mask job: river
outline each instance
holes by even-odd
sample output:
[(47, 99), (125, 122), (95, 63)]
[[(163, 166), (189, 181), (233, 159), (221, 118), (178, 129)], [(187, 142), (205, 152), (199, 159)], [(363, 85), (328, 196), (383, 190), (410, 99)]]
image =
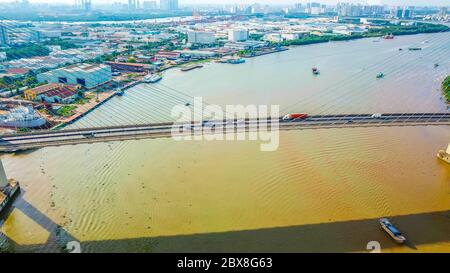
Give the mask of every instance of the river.
[[(450, 127), (411, 127), (329, 129), (281, 132), (279, 149), (274, 152), (259, 152), (259, 141), (195, 141), (177, 142), (171, 139), (159, 139), (47, 148), (2, 158), (7, 174), (21, 182), (23, 192), (1, 228), (0, 245), (10, 251), (58, 251), (66, 241), (78, 240), (84, 252), (143, 252), (200, 251), (364, 252), (369, 241), (379, 241), (383, 252), (450, 252), (450, 167), (436, 159), (436, 151), (446, 147), (450, 139)], [(184, 72), (175, 69), (164, 72), (164, 80), (157, 84), (136, 86), (121, 97), (116, 97), (71, 126), (80, 127), (96, 125), (167, 121), (173, 105), (187, 102), (194, 96), (200, 96), (210, 104), (278, 104), (282, 113), (298, 111), (317, 114), (397, 112), (448, 112), (438, 90), (441, 79), (449, 73), (450, 61), (449, 33), (396, 37), (393, 41), (369, 39), (297, 47), (284, 52), (248, 59), (245, 64), (235, 65), (210, 63), (201, 69)], [(406, 246), (398, 246), (380, 229), (376, 219), (389, 216), (410, 240)], [(322, 73), (313, 77), (310, 69), (316, 65)], [(420, 45), (421, 51), (398, 50)], [(387, 76), (380, 80), (374, 78), (379, 71)]]

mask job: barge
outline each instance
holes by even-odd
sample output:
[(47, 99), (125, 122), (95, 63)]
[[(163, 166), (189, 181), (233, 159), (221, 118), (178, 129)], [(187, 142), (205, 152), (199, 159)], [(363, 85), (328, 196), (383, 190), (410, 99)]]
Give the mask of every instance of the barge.
[(191, 66), (186, 66), (181, 68), (181, 71), (186, 72), (194, 69), (201, 68), (204, 66), (202, 65), (189, 65)]
[(152, 74), (154, 75), (148, 74), (150, 75), (145, 76), (143, 80), (144, 83), (155, 83), (161, 80), (162, 78), (161, 76), (157, 74)]

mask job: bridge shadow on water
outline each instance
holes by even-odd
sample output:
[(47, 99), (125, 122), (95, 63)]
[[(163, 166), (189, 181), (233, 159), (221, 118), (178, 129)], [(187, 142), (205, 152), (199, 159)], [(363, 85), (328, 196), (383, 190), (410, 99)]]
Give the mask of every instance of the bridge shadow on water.
[(1, 232), (1, 227), (5, 224), (6, 220), (0, 221), (0, 254), (2, 251), (9, 252), (61, 252), (68, 242), (73, 241), (77, 241), (77, 239), (65, 230), (46, 215), (23, 198), (25, 194), (25, 190), (22, 188), (20, 192), (16, 197), (12, 206), (2, 213), (2, 219), (6, 219), (10, 216), (14, 209), (20, 210), (24, 214), (33, 221), (48, 232), (49, 236), (44, 244), (34, 245), (23, 245), (19, 244)]
[[(266, 252), (345, 252), (366, 251), (367, 242), (378, 241), (382, 248), (390, 248), (398, 246), (380, 227), (377, 219), (360, 220), (317, 224), (238, 231), (157, 237), (115, 240), (83, 242), (83, 249), (87, 252), (95, 251), (106, 252), (119, 252), (123, 251), (138, 252)], [(418, 245), (450, 241), (450, 211), (406, 215), (390, 217), (393, 222), (404, 234), (409, 240), (404, 247), (412, 251), (418, 250)]]
[[(188, 253), (205, 252), (279, 252), (285, 253), (294, 252), (345, 252), (366, 251), (367, 242), (374, 241), (380, 242), (382, 250), (398, 246), (380, 227), (378, 219), (369, 219), (302, 225), (297, 226), (266, 228), (249, 230), (183, 235), (104, 240), (98, 241), (81, 241), (82, 252), (184, 252)], [(450, 242), (450, 210), (388, 217), (409, 240), (404, 246), (405, 250), (414, 251), (420, 250), (420, 245), (446, 242)], [(22, 192), (15, 202), (13, 207), (21, 211), (51, 234), (46, 243), (33, 245), (20, 245), (8, 238), (0, 232), (0, 244), (6, 240), (13, 252), (61, 252), (66, 243), (78, 240), (25, 200)], [(0, 227), (4, 223), (0, 222)]]

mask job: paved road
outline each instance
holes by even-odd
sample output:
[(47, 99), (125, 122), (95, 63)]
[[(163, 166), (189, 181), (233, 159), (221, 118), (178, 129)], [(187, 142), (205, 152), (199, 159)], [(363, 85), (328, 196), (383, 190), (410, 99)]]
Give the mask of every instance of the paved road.
[[(267, 122), (270, 129), (272, 124), (276, 124), (266, 119), (261, 120), (208, 121), (196, 124), (178, 124), (175, 126), (169, 123), (164, 124), (132, 125), (117, 127), (92, 128), (52, 131), (53, 130), (38, 131), (30, 133), (3, 135), (0, 139), (0, 152), (11, 152), (53, 146), (71, 145), (87, 143), (118, 141), (138, 139), (168, 137), (173, 136), (173, 128), (178, 128), (177, 135), (184, 136), (194, 134), (207, 134), (224, 132), (229, 133), (250, 131), (265, 130), (266, 127), (261, 127), (260, 123)], [(374, 119), (371, 114), (351, 115), (332, 115), (311, 116), (306, 119), (290, 120), (283, 120), (276, 117), (275, 121), (279, 121), (278, 128), (272, 127), (276, 130), (292, 130), (334, 128), (365, 127), (396, 126), (403, 126), (450, 125), (450, 113), (424, 113), (408, 114), (397, 113), (393, 114), (383, 114), (383, 116)]]

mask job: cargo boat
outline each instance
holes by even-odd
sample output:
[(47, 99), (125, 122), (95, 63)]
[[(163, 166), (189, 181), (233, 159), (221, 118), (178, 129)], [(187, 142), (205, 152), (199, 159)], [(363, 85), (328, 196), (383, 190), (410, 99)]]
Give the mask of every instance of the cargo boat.
[(398, 243), (402, 244), (403, 243), (407, 240), (406, 239), (398, 229), (386, 218), (381, 218), (379, 221), (382, 228), (384, 230)]
[(442, 150), (438, 152), (437, 157), (445, 162), (449, 163), (450, 165), (450, 142), (449, 144), (446, 151)]
[(300, 119), (304, 119), (308, 118), (308, 114), (300, 113), (293, 113), (285, 115), (282, 119), (284, 121), (290, 121)]
[(186, 72), (194, 69), (201, 68), (204, 66), (202, 65), (189, 65), (191, 66), (186, 66), (181, 68), (181, 71)]
[(146, 83), (155, 83), (161, 80), (162, 78), (161, 76), (157, 74), (152, 74), (154, 75), (146, 75), (148, 76), (144, 77), (143, 82)]

